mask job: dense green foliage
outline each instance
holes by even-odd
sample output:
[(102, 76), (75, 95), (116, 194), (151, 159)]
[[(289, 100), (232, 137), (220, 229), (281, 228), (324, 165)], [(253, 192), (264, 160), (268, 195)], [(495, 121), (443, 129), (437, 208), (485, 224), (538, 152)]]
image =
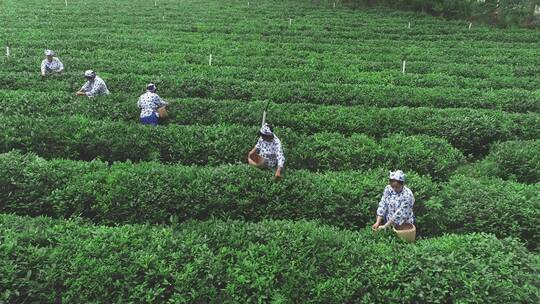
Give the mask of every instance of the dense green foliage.
[(528, 183), (536, 183), (540, 182), (540, 140), (533, 140), (529, 141), (513, 141), (505, 142), (500, 144), (494, 145), (490, 153), (485, 160), (489, 165), (490, 171), (487, 173), (507, 179), (514, 179), (521, 182)]
[[(540, 112), (540, 95), (536, 80), (528, 76), (523, 79), (525, 88), (516, 88), (516, 84), (509, 79), (500, 79), (495, 83), (477, 84), (476, 79), (471, 81), (476, 87), (461, 89), (460, 80), (451, 79), (457, 77), (433, 75), (424, 76), (416, 75), (406, 75), (396, 72), (388, 75), (366, 76), (361, 80), (366, 82), (359, 84), (312, 82), (307, 83), (245, 80), (239, 80), (237, 75), (225, 75), (217, 79), (209, 79), (210, 75), (203, 75), (184, 77), (180, 80), (172, 76), (161, 76), (159, 80), (160, 92), (179, 97), (193, 97), (219, 99), (235, 99), (247, 101), (254, 99), (267, 99), (277, 103), (307, 103), (323, 105), (343, 105), (352, 106), (359, 105), (383, 107), (397, 107), (401, 106), (418, 107), (427, 106), (437, 108), (474, 108), (501, 109), (516, 112)], [(45, 81), (35, 78), (21, 77), (14, 78), (12, 73), (0, 75), (0, 81), (7, 87), (14, 89), (22, 89), (29, 87), (36, 92), (63, 91), (62, 100), (71, 97), (70, 90), (74, 90), (81, 84), (80, 73), (73, 72)], [(148, 77), (140, 77), (127, 74), (112, 74), (106, 76), (109, 83), (131, 83), (128, 87), (114, 88), (139, 93), (149, 80)], [(227, 69), (217, 68), (220, 74), (224, 74)], [(132, 107), (136, 100), (131, 93)], [(448, 85), (449, 82), (455, 82), (457, 87)], [(424, 83), (424, 87), (416, 86), (417, 83)], [(496, 92), (491, 88), (500, 87)], [(367, 77), (376, 78), (370, 81)]]
[[(158, 160), (162, 162), (176, 162), (184, 164), (211, 165), (245, 162), (248, 151), (254, 146), (258, 136), (258, 128), (229, 125), (205, 126), (170, 126), (166, 128), (152, 128), (138, 124), (93, 120), (82, 117), (69, 118), (59, 117), (38, 119), (21, 116), (1, 116), (0, 128), (4, 131), (5, 136), (0, 139), (0, 151), (4, 152), (14, 149), (33, 151), (47, 158), (57, 157), (84, 160), (91, 160), (97, 157), (109, 161), (125, 161)], [(316, 133), (312, 135), (298, 134), (289, 129), (276, 129), (277, 134), (282, 138), (288, 168), (300, 168), (312, 170), (336, 170), (367, 169), (379, 166), (415, 171), (422, 174), (429, 174), (437, 178), (446, 178), (464, 159), (463, 155), (444, 140), (428, 136), (405, 136), (398, 134), (378, 142), (362, 134), (346, 136), (336, 133)]]
[(480, 231), (493, 233), (499, 236), (515, 236), (527, 241), (530, 248), (537, 248), (540, 243), (540, 236), (536, 228), (540, 223), (540, 184), (528, 185), (491, 178), (483, 177), (475, 178), (456, 175), (448, 182), (440, 185), (440, 189), (434, 197), (424, 203), (426, 210), (425, 217), (419, 213), (420, 220), (426, 224), (425, 230), (426, 234), (440, 233), (445, 231), (457, 232)]
[[(124, 92), (131, 95), (132, 101), (150, 80), (157, 82), (161, 93), (167, 97), (201, 97), (218, 99), (269, 100), (279, 103), (304, 103), (381, 106), (412, 106), (502, 108), (514, 111), (538, 111), (539, 66), (538, 61), (540, 32), (518, 29), (501, 31), (477, 25), (469, 31), (467, 22), (444, 22), (426, 15), (385, 10), (351, 10), (340, 5), (334, 9), (331, 4), (315, 5), (309, 1), (250, 1), (218, 1), (212, 0), (179, 2), (166, 0), (150, 1), (137, 0), (109, 1), (98, 0), (88, 1), (72, 0), (66, 8), (62, 2), (43, 3), (37, 0), (23, 2), (9, 1), (0, 13), (5, 25), (1, 32), (6, 43), (12, 46), (11, 58), (1, 57), (0, 62), (5, 68), (0, 74), (0, 89), (72, 93), (83, 84), (82, 71), (92, 67), (106, 80), (113, 94)], [(45, 47), (55, 49), (66, 64), (66, 72), (61, 79), (40, 80), (37, 73), (39, 60)], [(406, 75), (401, 74), (402, 58), (407, 60)], [(84, 20), (90, 20), (98, 26), (87, 26)], [(75, 26), (81, 26), (81, 31), (71, 32)], [(48, 16), (47, 11), (55, 11), (54, 16)], [(209, 54), (214, 58), (209, 66)]]
[(175, 228), (136, 226), (103, 227), (84, 224), (79, 221), (59, 221), (42, 218), (32, 219), (0, 214), (0, 273), (4, 274), (0, 279), (0, 299), (9, 302), (172, 302), (208, 302), (231, 303), (263, 302), (284, 303), (296, 302), (311, 303), (458, 302), (480, 303), (489, 302), (538, 302), (540, 295), (538, 277), (540, 258), (528, 252), (518, 243), (512, 239), (498, 240), (486, 234), (451, 236), (419, 241), (414, 247), (385, 234), (374, 234), (367, 229), (359, 232), (346, 232), (308, 222), (266, 221), (257, 224), (215, 221), (182, 225)]
[[(347, 135), (362, 133), (375, 138), (390, 137), (398, 132), (407, 135), (425, 134), (445, 139), (455, 147), (467, 154), (482, 155), (489, 151), (489, 146), (492, 142), (525, 139), (536, 139), (540, 137), (540, 114), (534, 113), (522, 114), (488, 110), (458, 109), (410, 108), (404, 107), (394, 108), (323, 106), (304, 104), (271, 104), (269, 110), (269, 118), (277, 128), (286, 127), (302, 133), (336, 132)], [(105, 97), (91, 100), (67, 98), (59, 94), (49, 94), (15, 91), (11, 93), (3, 91), (0, 95), (0, 105), (9, 113), (19, 113), (29, 117), (72, 115), (83, 114), (92, 119), (108, 119), (134, 122), (138, 120), (138, 111), (135, 105), (137, 99), (125, 95)], [(195, 124), (212, 125), (221, 123), (246, 125), (251, 127), (260, 123), (260, 115), (265, 106), (263, 102), (218, 101), (198, 99), (171, 100), (169, 124)], [(283, 141), (287, 142), (288, 138), (282, 137)]]
[[(540, 31), (516, 28), (498, 29), (480, 24), (492, 15), (494, 0), (482, 4), (475, 0), (323, 1), (262, 0), (69, 0), (65, 1), (3, 0), (0, 6), (0, 288), (0, 303), (356, 303), (539, 303), (540, 193), (539, 173), (540, 107)], [(390, 169), (403, 169), (416, 199), (414, 210), (419, 238), (414, 246), (398, 240), (388, 231), (374, 234), (370, 229)], [(287, 161), (283, 179), (274, 181), (274, 172), (246, 166), (246, 152), (254, 145), (266, 102), (270, 102), (268, 115), (284, 145)], [(156, 128), (140, 125), (136, 102), (148, 82), (157, 83), (158, 93), (170, 103), (168, 121)], [(91, 68), (106, 81), (112, 95), (90, 99), (73, 95), (83, 84), (82, 72)], [(40, 79), (39, 68), (45, 48), (54, 50), (67, 68), (63, 74)], [(500, 25), (520, 23), (524, 6), (507, 7), (526, 0), (502, 0), (496, 21)], [(449, 21), (417, 12), (395, 11), (395, 7), (463, 20)], [(352, 9), (350, 2), (392, 6)]]
[[(288, 171), (286, 178), (278, 182), (272, 181), (272, 174), (243, 165), (211, 167), (168, 166), (155, 163), (117, 163), (111, 166), (98, 162), (80, 162), (61, 160), (46, 161), (36, 156), (7, 153), (0, 156), (0, 212), (13, 212), (24, 215), (49, 215), (55, 217), (81, 216), (103, 223), (168, 223), (192, 219), (229, 218), (256, 221), (264, 219), (316, 219), (335, 226), (354, 229), (371, 224), (386, 180), (387, 170), (314, 173), (303, 171)], [(438, 235), (448, 232), (490, 232), (502, 237), (511, 236), (522, 238), (532, 249), (540, 245), (540, 235), (536, 228), (540, 223), (540, 185), (525, 185), (493, 179), (479, 179), (457, 176), (447, 183), (436, 184), (429, 179), (410, 173), (408, 185), (416, 196), (415, 213), (419, 222), (419, 233), (426, 235)]]
[(492, 145), (490, 152), (485, 159), (471, 164), (466, 165), (457, 169), (456, 173), (473, 177), (481, 177), (486, 176), (497, 177), (508, 180), (517, 181), (523, 183), (536, 183), (540, 182), (540, 143), (538, 139), (535, 140), (519, 141), (509, 141)]
[[(347, 228), (363, 227), (375, 219), (375, 210), (386, 182), (387, 170), (341, 172), (313, 173), (305, 171), (287, 171), (287, 177), (278, 182), (273, 182), (271, 173), (242, 165), (232, 165), (217, 167), (192, 167), (165, 165), (151, 162), (138, 164), (118, 163), (111, 166), (101, 162), (80, 162), (64, 160), (47, 161), (35, 156), (16, 153), (0, 154), (1, 189), (0, 200), (1, 212), (15, 212), (21, 214), (61, 217), (84, 216), (99, 222), (112, 223), (138, 223), (142, 222), (169, 223), (176, 219), (183, 221), (189, 219), (203, 220), (215, 217), (242, 219), (255, 221), (267, 218), (276, 219), (319, 219), (326, 223)], [(409, 173), (409, 182), (419, 202), (426, 201), (438, 188), (430, 179)]]

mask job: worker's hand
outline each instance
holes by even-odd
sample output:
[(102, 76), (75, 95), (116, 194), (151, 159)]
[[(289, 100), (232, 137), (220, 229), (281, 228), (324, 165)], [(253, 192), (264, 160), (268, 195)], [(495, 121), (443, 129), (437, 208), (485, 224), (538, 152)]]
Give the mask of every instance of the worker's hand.
[(378, 223), (376, 223), (371, 226), (373, 231), (377, 231), (379, 227), (380, 224)]
[(383, 230), (387, 228), (388, 226), (388, 224), (384, 224), (386, 225), (379, 226), (378, 229), (379, 230)]
[(75, 93), (77, 94), (75, 95), (82, 96), (86, 95), (86, 93), (84, 92), (79, 91)]
[(278, 180), (282, 178), (281, 170), (282, 169), (278, 168), (275, 173), (275, 179), (279, 179)]

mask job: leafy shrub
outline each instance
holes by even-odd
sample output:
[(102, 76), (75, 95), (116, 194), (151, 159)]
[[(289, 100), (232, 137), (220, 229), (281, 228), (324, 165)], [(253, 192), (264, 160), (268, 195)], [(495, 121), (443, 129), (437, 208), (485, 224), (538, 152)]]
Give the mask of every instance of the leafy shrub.
[[(272, 173), (251, 168), (246, 165), (211, 167), (168, 166), (155, 163), (116, 163), (109, 167), (97, 161), (90, 163), (59, 160), (45, 161), (37, 156), (8, 153), (0, 156), (0, 172), (22, 172), (12, 176), (3, 174), (0, 180), (0, 212), (15, 212), (19, 214), (40, 214), (62, 217), (81, 216), (105, 223), (169, 223), (174, 220), (221, 218), (232, 218), (256, 221), (267, 218), (276, 219), (319, 219), (324, 222), (342, 227), (354, 227), (363, 226), (374, 220), (375, 209), (386, 182), (388, 172), (384, 170), (374, 170), (366, 172), (330, 172), (319, 174), (302, 171), (287, 171), (287, 176), (281, 182), (272, 182)], [(410, 183), (418, 200), (423, 201), (432, 196), (437, 186), (429, 179), (410, 172)], [(42, 170), (33, 170), (40, 165)], [(54, 180), (44, 183), (47, 178)]]
[(472, 177), (483, 177), (487, 176), (494, 177), (531, 184), (540, 182), (540, 140), (529, 140), (527, 141), (511, 141), (493, 144), (489, 153), (485, 159), (456, 169), (455, 173)]
[(449, 182), (442, 185), (440, 191), (429, 201), (425, 202), (426, 213), (420, 215), (419, 221), (425, 223), (426, 234), (437, 234), (448, 231), (459, 232), (480, 231), (493, 233), (500, 237), (509, 236), (517, 237), (527, 241), (529, 248), (536, 248), (540, 243), (540, 234), (537, 228), (540, 224), (540, 184), (528, 185), (491, 178), (473, 178), (458, 175), (451, 178)]
[[(361, 133), (377, 138), (388, 137), (398, 133), (409, 135), (423, 134), (443, 138), (465, 153), (480, 156), (488, 152), (490, 144), (499, 141), (537, 139), (540, 135), (540, 131), (535, 126), (540, 124), (540, 115), (536, 113), (509, 113), (492, 110), (418, 108), (399, 107), (393, 108), (382, 108), (362, 106), (342, 107), (296, 103), (274, 104), (270, 106), (269, 117), (276, 126), (288, 127), (302, 133), (336, 132), (344, 134)], [(82, 115), (93, 118), (138, 122), (139, 113), (135, 105), (136, 97), (127, 95), (109, 96), (96, 99), (90, 103), (84, 99), (67, 98), (61, 94), (49, 94), (26, 92), (22, 93), (4, 93), (5, 99), (0, 98), (0, 105), (9, 113), (19, 113), (29, 117), (37, 117), (67, 115)], [(220, 101), (200, 99), (171, 100), (169, 124), (195, 124), (212, 125), (222, 123), (254, 126), (260, 123), (260, 117), (265, 105), (261, 102), (227, 101)], [(502, 100), (511, 100), (513, 105), (518, 102), (509, 97)], [(531, 106), (525, 106), (526, 111), (531, 110)], [(111, 102), (116, 106), (111, 111)]]
[[(15, 212), (22, 215), (41, 214), (56, 217), (85, 217), (101, 223), (168, 223), (193, 219), (229, 218), (256, 221), (267, 219), (316, 219), (324, 223), (344, 228), (364, 227), (372, 223), (382, 191), (387, 182), (388, 170), (352, 171), (316, 173), (300, 170), (287, 171), (286, 177), (277, 183), (272, 181), (272, 172), (259, 170), (243, 165), (234, 165), (215, 167), (192, 167), (164, 165), (152, 162), (135, 164), (129, 163), (116, 163), (108, 167), (99, 162), (90, 163), (60, 160), (43, 161), (39, 157), (12, 152), (0, 156), (0, 172), (23, 172), (12, 176), (3, 174), (0, 180), (0, 212)], [(413, 191), (416, 200), (414, 212), (418, 219), (418, 234), (426, 236), (438, 235), (448, 232), (474, 232), (487, 231), (501, 237), (512, 236), (526, 241), (531, 249), (540, 245), (540, 236), (535, 227), (539, 224), (538, 185), (527, 185), (502, 181), (498, 179), (478, 179), (461, 176), (454, 177), (447, 183), (437, 184), (412, 172), (408, 172), (407, 184)], [(51, 177), (57, 177), (59, 181), (42, 182)], [(42, 169), (32, 171), (36, 166)]]
[[(185, 77), (180, 84), (175, 76), (163, 79), (160, 84), (160, 93), (164, 96), (199, 98), (209, 98), (219, 100), (239, 100), (244, 102), (254, 100), (268, 100), (280, 104), (306, 103), (314, 105), (366, 106), (385, 107), (401, 107), (466, 108), (502, 110), (512, 112), (540, 112), (540, 97), (535, 86), (537, 80), (527, 76), (522, 78), (513, 77), (509, 79), (494, 79), (482, 85), (469, 88), (469, 83), (477, 83), (478, 79), (491, 71), (480, 68), (474, 71), (475, 75), (469, 75), (475, 81), (460, 77), (450, 78), (445, 70), (433, 75), (418, 74), (402, 75), (397, 72), (386, 71), (385, 84), (357, 83), (356, 78), (353, 83), (334, 82), (336, 83), (290, 81), (268, 82), (247, 81), (234, 74), (214, 79), (216, 76), (209, 74), (202, 77)], [(66, 100), (58, 105), (64, 106), (69, 102), (80, 104), (88, 100), (68, 94), (69, 89), (58, 83), (53, 84), (25, 78), (29, 82), (22, 85), (12, 84), (11, 91), (2, 91), (0, 95), (9, 96), (14, 94), (12, 90), (28, 97), (42, 99), (50, 98), (41, 96), (52, 90), (56, 101)], [(116, 92), (109, 99), (118, 99), (124, 103), (131, 99), (129, 105), (136, 110), (137, 93), (146, 85), (147, 80), (130, 74), (110, 75), (111, 82), (125, 85), (123, 89), (134, 93), (127, 94)], [(415, 62), (413, 66), (419, 73), (432, 67)], [(366, 72), (362, 81), (379, 81), (370, 77), (379, 77)], [(0, 81), (10, 82), (14, 75), (5, 75), (0, 74)], [(76, 82), (78, 77), (74, 74), (64, 81)], [(456, 83), (449, 87), (448, 80), (452, 80)], [(527, 88), (516, 88), (520, 85)], [(493, 87), (500, 87), (496, 91)], [(275, 78), (280, 78), (280, 73)], [(111, 109), (109, 104), (107, 111)]]
[[(66, 118), (62, 117), (37, 119), (20, 116), (4, 116), (0, 125), (6, 133), (0, 140), (0, 151), (6, 152), (12, 149), (35, 152), (46, 158), (61, 157), (82, 160), (91, 160), (97, 157), (109, 161), (119, 161), (130, 160), (134, 161), (157, 160), (163, 162), (202, 165), (214, 165), (246, 162), (247, 153), (254, 145), (258, 137), (257, 128), (232, 125), (198, 126), (187, 126), (171, 125), (165, 128), (152, 128), (138, 124), (130, 124), (107, 121), (95, 121), (82, 117)], [(403, 142), (390, 145), (383, 143), (379, 144), (372, 139), (360, 134), (345, 136), (335, 133), (321, 133), (308, 136), (294, 132), (289, 129), (280, 129), (276, 132), (282, 140), (287, 161), (286, 167), (296, 169), (323, 170), (364, 170), (375, 167), (391, 166), (444, 178), (460, 164), (464, 162), (464, 155), (443, 140), (427, 136), (415, 137), (406, 137)], [(408, 144), (415, 141), (415, 147)], [(424, 160), (427, 155), (430, 159)]]
[(523, 302), (536, 303), (540, 298), (540, 288), (537, 278), (540, 267), (540, 257), (527, 252), (517, 241), (510, 239), (499, 240), (487, 234), (453, 235), (419, 241), (414, 245), (405, 244), (386, 233), (374, 234), (367, 229), (357, 232), (343, 231), (309, 222), (267, 221), (255, 224), (233, 221), (194, 222), (170, 228), (133, 225), (112, 227), (96, 226), (72, 220), (67, 221), (0, 215), (0, 232), (2, 243), (0, 254), (0, 300), (11, 302), (157, 302), (197, 302), (244, 303), (248, 302), (357, 303), (420, 302)]
[(536, 183), (540, 182), (540, 140), (531, 140), (529, 141), (510, 141), (494, 145), (486, 159), (487, 162), (493, 164), (494, 169), (499, 177), (507, 179), (514, 179), (520, 182), (527, 183)]

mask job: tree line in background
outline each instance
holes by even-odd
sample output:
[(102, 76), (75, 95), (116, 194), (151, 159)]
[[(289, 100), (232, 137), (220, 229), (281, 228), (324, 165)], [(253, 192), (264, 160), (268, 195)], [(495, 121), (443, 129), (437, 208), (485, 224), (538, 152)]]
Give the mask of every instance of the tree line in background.
[(386, 6), (406, 10), (420, 11), (426, 13), (437, 16), (441, 16), (450, 19), (466, 19), (470, 21), (485, 22), (501, 27), (506, 27), (516, 25), (532, 28), (538, 27), (540, 23), (540, 0), (342, 0), (339, 2), (349, 6)]

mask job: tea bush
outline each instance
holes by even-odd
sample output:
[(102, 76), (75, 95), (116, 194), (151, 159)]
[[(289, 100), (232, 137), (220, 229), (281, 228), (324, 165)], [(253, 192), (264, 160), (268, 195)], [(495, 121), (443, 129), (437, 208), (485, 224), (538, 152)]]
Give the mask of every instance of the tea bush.
[(538, 276), (540, 261), (539, 256), (527, 252), (520, 243), (512, 239), (499, 240), (487, 234), (448, 235), (418, 242), (411, 246), (385, 233), (373, 233), (367, 229), (357, 232), (344, 231), (306, 221), (266, 221), (254, 224), (236, 221), (212, 221), (204, 223), (189, 223), (172, 228), (131, 225), (112, 227), (90, 225), (76, 220), (53, 220), (42, 217), (34, 218), (0, 215), (0, 291), (0, 300), (8, 302), (161, 302), (199, 302), (242, 303), (251, 302), (358, 303), (419, 302), (521, 302), (536, 303), (540, 298)]

